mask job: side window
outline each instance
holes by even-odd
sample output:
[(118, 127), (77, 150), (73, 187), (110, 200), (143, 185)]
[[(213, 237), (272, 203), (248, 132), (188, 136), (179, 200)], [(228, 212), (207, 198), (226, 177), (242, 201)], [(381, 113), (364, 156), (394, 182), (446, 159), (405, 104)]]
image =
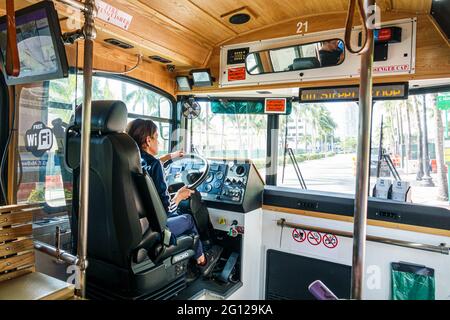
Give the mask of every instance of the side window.
[(437, 206), (449, 208), (448, 195), (448, 164), (450, 160), (450, 139), (448, 131), (448, 112), (450, 97), (450, 93), (441, 93), (437, 94), (411, 95), (408, 100), (382, 101), (375, 104), (373, 112), (371, 161), (370, 168), (371, 172), (371, 194), (378, 178), (385, 179), (392, 181), (401, 180), (406, 188), (410, 188), (410, 200), (414, 203), (424, 205)]
[[(82, 103), (83, 76), (71, 75), (67, 78), (19, 87), (19, 115), (20, 119), (19, 130), (19, 164), (18, 171), (19, 181), (17, 195), (18, 203), (43, 203), (48, 213), (66, 212), (67, 206), (71, 204), (72, 196), (72, 174), (66, 165), (64, 156), (66, 131), (73, 117), (76, 106)], [(112, 79), (101, 77), (94, 77), (93, 84), (93, 100), (115, 99), (124, 101), (129, 109), (129, 121), (137, 118), (152, 119), (160, 127), (161, 153), (169, 152), (172, 106), (172, 102), (167, 98), (151, 90), (124, 80)]]
[(65, 133), (69, 124), (75, 108), (75, 87), (74, 76), (72, 78), (41, 83), (21, 88), (19, 96), (19, 137), (18, 146), (19, 166), (18, 170), (19, 182), (17, 197), (18, 203), (45, 203), (47, 209), (53, 212), (52, 208), (62, 208), (69, 204), (72, 198), (72, 175), (65, 165), (64, 155), (65, 143)]
[(287, 116), (280, 116), (279, 147), (278, 172), (277, 170), (278, 185), (294, 188), (298, 188), (316, 191), (345, 193), (354, 194), (355, 190), (355, 168), (358, 126), (358, 107), (356, 103), (339, 103), (305, 104), (294, 103), (292, 114)]
[[(448, 164), (450, 163), (449, 105), (450, 93), (438, 93), (440, 94), (413, 95), (407, 100), (378, 101), (374, 105), (373, 111), (370, 170), (370, 196), (374, 196), (374, 189), (380, 178), (390, 183), (396, 183), (398, 188), (404, 188), (407, 201), (417, 204), (449, 208), (448, 194), (449, 184)], [(358, 122), (358, 104), (351, 103), (298, 104), (293, 104), (293, 111), (290, 116), (280, 117), (278, 185), (303, 189), (305, 184), (308, 190), (351, 194), (355, 194), (355, 181), (357, 154)]]

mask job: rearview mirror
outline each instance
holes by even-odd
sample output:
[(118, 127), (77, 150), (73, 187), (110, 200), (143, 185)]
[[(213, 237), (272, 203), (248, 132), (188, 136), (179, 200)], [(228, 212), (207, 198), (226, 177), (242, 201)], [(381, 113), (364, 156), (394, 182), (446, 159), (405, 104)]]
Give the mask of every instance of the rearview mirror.
[(344, 41), (337, 39), (328, 40), (317, 42), (286, 47), (269, 49), (256, 52), (249, 53), (246, 59), (246, 66), (247, 72), (251, 75), (255, 75), (294, 71), (320, 68), (340, 65), (345, 60), (345, 50)]

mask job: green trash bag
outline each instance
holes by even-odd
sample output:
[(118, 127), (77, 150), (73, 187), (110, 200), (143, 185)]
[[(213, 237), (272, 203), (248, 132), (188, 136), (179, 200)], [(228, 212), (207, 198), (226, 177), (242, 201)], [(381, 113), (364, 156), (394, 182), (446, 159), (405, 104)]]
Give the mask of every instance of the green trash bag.
[(416, 265), (405, 263), (391, 263), (392, 271), (391, 269), (392, 285), (392, 300), (435, 300), (435, 284), (434, 269), (428, 268), (424, 266)]

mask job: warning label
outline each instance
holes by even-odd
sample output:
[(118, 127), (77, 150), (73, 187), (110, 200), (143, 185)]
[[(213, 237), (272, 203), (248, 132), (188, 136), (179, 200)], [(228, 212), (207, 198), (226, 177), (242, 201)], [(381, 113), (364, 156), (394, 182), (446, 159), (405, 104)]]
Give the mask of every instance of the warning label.
[(307, 236), (308, 242), (313, 245), (316, 246), (320, 244), (322, 240), (322, 237), (320, 233), (314, 231), (310, 231)]
[(339, 242), (338, 237), (333, 234), (323, 234), (319, 232), (315, 231), (309, 231), (302, 229), (293, 229), (292, 234), (292, 238), (295, 242), (300, 243), (308, 243), (315, 247), (319, 246), (321, 243), (325, 247), (329, 249), (333, 249), (339, 246)]
[(246, 80), (246, 68), (244, 67), (240, 67), (236, 68), (232, 68), (228, 69), (228, 81), (230, 82), (235, 81), (239, 81)]
[(324, 235), (322, 240), (325, 247), (332, 249), (337, 247), (338, 243), (338, 238), (334, 235), (330, 234), (326, 234)]
[(295, 241), (301, 243), (305, 241), (306, 239), (306, 232), (304, 230), (300, 229), (294, 229), (292, 233), (292, 236)]
[(280, 98), (269, 99), (268, 97), (265, 102), (265, 113), (278, 114), (286, 114), (286, 99), (284, 98), (280, 99)]

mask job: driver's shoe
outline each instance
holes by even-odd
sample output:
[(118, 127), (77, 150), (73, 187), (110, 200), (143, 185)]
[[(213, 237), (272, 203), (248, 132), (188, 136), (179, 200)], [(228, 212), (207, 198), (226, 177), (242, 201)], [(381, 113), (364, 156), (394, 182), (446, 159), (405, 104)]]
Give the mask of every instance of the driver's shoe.
[(211, 249), (206, 252), (205, 251), (206, 264), (202, 266), (199, 266), (201, 273), (204, 277), (207, 277), (212, 271), (219, 260), (221, 254), (224, 248), (216, 245), (211, 248)]

